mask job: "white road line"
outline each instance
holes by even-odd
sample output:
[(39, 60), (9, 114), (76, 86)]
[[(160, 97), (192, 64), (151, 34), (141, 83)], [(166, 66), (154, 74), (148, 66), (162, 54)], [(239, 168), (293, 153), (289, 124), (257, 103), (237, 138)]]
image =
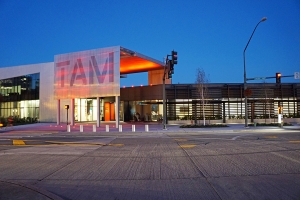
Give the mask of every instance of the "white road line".
[(286, 159), (300, 164), (300, 161), (292, 158), (288, 157), (276, 152), (270, 152), (273, 154)]
[(252, 135), (253, 134), (242, 134), (244, 135), (239, 135), (232, 138), (231, 140), (235, 140), (241, 137)]

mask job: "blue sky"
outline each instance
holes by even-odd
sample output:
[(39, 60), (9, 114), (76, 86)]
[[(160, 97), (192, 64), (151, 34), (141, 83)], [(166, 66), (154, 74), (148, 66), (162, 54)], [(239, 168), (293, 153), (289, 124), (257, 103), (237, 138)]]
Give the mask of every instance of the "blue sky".
[[(87, 1), (77, 0), (0, 0), (0, 67), (47, 62), (54, 62), (54, 55), (119, 45), (162, 61), (173, 49), (178, 52), (178, 63), (175, 67), (175, 73), (172, 80), (173, 83), (194, 83), (196, 79), (196, 68), (203, 68), (212, 83), (243, 83), (243, 51), (255, 26), (263, 17), (267, 17), (267, 21), (260, 23), (246, 51), (247, 78), (257, 77), (274, 76), (276, 72), (280, 72), (284, 75), (292, 75), (300, 70), (300, 0), (294, 0), (210, 0), (165, 0), (161, 1), (155, 0), (150, 1), (132, 0), (125, 1), (109, 0), (91, 0)], [(147, 85), (147, 73), (130, 75), (121, 81), (121, 86), (142, 85)], [(300, 82), (291, 78), (283, 78), (282, 82)], [(266, 82), (275, 82), (275, 79), (267, 79)]]

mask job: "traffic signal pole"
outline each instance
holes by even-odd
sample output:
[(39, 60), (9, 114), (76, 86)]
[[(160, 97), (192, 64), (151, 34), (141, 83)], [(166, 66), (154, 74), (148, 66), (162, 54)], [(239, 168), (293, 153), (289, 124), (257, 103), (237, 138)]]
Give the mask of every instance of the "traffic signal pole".
[[(165, 82), (166, 76), (167, 74), (167, 78), (170, 79), (172, 78), (172, 74), (174, 74), (174, 65), (177, 64), (177, 52), (173, 50), (171, 53), (171, 55), (167, 55), (165, 64), (164, 68), (163, 79), (163, 130), (167, 130), (166, 123), (167, 125), (167, 114), (166, 103), (166, 99)], [(169, 60), (168, 57), (171, 56), (172, 58), (172, 60)]]
[(168, 60), (167, 59), (166, 64), (164, 67), (163, 80), (163, 130), (167, 130), (166, 123), (166, 97), (165, 86), (165, 82), (166, 70), (167, 66), (166, 65), (168, 64)]
[[(281, 78), (283, 78), (294, 77), (296, 80), (296, 73), (293, 75), (289, 75), (281, 76), (283, 75), (279, 72), (278, 72), (274, 75), (276, 76), (265, 77), (261, 77), (249, 78), (245, 79), (248, 81), (253, 80), (257, 80), (274, 79), (275, 77), (276, 81), (276, 84), (279, 85), (281, 84)], [(278, 123), (281, 127), (282, 125), (282, 110), (283, 108), (279, 101), (278, 104)], [(250, 94), (249, 96), (251, 96)]]
[(278, 72), (275, 76), (263, 77), (257, 77), (251, 78), (247, 78), (247, 81), (258, 80), (273, 79), (275, 78), (276, 79), (276, 83), (281, 83), (281, 78), (287, 78), (294, 77), (294, 75), (284, 75), (286, 76), (280, 75), (282, 74)]

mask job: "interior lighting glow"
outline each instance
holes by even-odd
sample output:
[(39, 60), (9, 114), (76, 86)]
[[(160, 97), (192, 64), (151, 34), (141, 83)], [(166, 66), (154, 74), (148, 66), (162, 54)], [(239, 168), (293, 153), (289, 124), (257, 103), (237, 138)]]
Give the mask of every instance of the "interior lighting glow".
[(162, 67), (164, 67), (157, 63), (149, 61), (139, 57), (127, 57), (125, 58), (121, 58), (120, 61), (120, 74), (126, 74), (140, 72), (145, 72), (153, 70), (162, 69)]

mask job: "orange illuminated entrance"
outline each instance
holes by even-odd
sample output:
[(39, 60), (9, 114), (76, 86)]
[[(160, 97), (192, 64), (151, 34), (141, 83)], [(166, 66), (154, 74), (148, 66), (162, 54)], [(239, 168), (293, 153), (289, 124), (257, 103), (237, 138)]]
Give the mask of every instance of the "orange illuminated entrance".
[(115, 106), (114, 108), (115, 104), (114, 103), (106, 102), (104, 104), (104, 121), (111, 121), (115, 120)]
[(163, 69), (164, 63), (138, 53), (121, 47), (120, 56), (120, 74), (126, 74), (144, 72), (148, 72), (154, 70), (159, 70)]

